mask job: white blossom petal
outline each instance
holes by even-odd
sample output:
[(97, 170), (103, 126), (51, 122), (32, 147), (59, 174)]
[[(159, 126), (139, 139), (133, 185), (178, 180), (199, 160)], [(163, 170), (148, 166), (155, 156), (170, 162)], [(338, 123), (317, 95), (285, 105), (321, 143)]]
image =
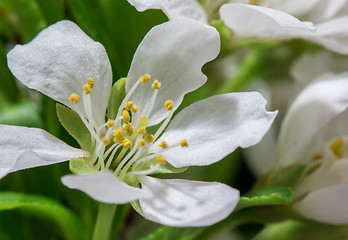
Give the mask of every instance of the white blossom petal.
[(348, 106), (348, 74), (343, 74), (339, 75), (327, 75), (323, 76), (317, 81), (310, 85), (302, 91), (292, 104), (285, 117), (282, 124), (278, 142), (278, 157), (282, 166), (286, 166), (299, 160), (303, 152), (311, 141), (315, 133), (330, 122), (334, 117), (345, 110)]
[(207, 18), (204, 10), (199, 3), (195, 0), (174, 0), (176, 1), (170, 0), (128, 0), (129, 3), (134, 6), (137, 10), (141, 12), (150, 9), (161, 9), (167, 16), (171, 20), (179, 18), (188, 18), (200, 21), (200, 22), (207, 23)]
[(348, 183), (346, 182), (341, 184), (326, 188), (322, 188), (314, 191), (308, 194), (305, 198), (294, 205), (295, 210), (307, 218), (326, 223), (333, 224), (348, 224), (348, 210), (347, 206), (348, 198)]
[[(169, 163), (176, 167), (182, 167), (194, 165), (208, 165), (218, 161), (233, 151), (239, 146), (244, 148), (249, 147), (258, 143), (270, 127), (277, 113), (278, 112), (268, 112), (265, 110), (266, 100), (258, 92), (232, 93), (214, 96), (195, 103), (186, 108), (176, 115), (169, 125), (166, 131), (156, 142), (166, 141), (169, 146), (178, 145), (161, 153)], [(189, 147), (182, 147), (178, 144), (182, 139), (187, 139)], [(149, 152), (155, 152), (159, 149), (156, 143), (150, 148)]]
[(69, 100), (71, 94), (76, 92), (80, 97), (80, 103), (77, 104), (81, 110), (82, 114), (86, 114), (81, 100), (83, 93), (82, 86), (87, 83), (87, 79), (90, 77), (94, 79), (94, 86), (91, 98), (94, 120), (99, 124), (105, 123), (105, 112), (108, 101), (112, 80), (111, 66), (104, 48), (100, 43), (94, 41), (90, 38), (75, 24), (69, 21), (62, 21), (52, 25), (44, 30), (28, 44), (18, 45), (8, 53), (8, 65), (13, 74), (23, 83), (30, 88), (35, 89), (43, 93), (57, 101), (66, 105), (73, 109), (77, 106)]
[(53, 164), (69, 160), (75, 158), (86, 157), (90, 154), (79, 149), (73, 148), (56, 138), (52, 135), (41, 129), (4, 125), (0, 125), (0, 154), (1, 158), (0, 163), (0, 178), (11, 172), (17, 171), (23, 169), (47, 165)]
[(72, 189), (77, 189), (84, 192), (92, 198), (100, 202), (118, 204), (123, 204), (128, 202), (137, 200), (143, 197), (151, 197), (151, 193), (145, 190), (138, 188), (130, 186), (120, 180), (110, 171), (104, 171), (102, 172), (97, 172), (86, 175), (67, 175), (61, 178), (64, 185)]
[[(198, 88), (204, 84), (207, 78), (201, 71), (202, 66), (207, 62), (212, 60), (218, 55), (220, 48), (219, 34), (216, 29), (193, 20), (185, 19), (177, 19), (152, 28), (139, 46), (134, 56), (130, 71), (129, 71), (126, 84), (127, 92), (131, 88), (136, 81), (144, 74), (150, 74), (153, 80), (156, 79), (162, 83), (162, 87), (158, 91), (158, 95), (151, 115), (149, 119), (150, 125), (158, 123), (162, 120), (167, 112), (163, 105), (166, 100), (171, 99), (174, 103), (174, 109), (179, 106), (185, 94)], [(139, 85), (130, 99), (136, 104), (140, 106), (139, 113), (142, 114), (147, 104), (149, 103), (154, 91), (151, 87), (151, 83)]]
[(153, 192), (153, 198), (140, 198), (140, 204), (145, 217), (151, 220), (165, 225), (176, 226), (204, 226), (211, 225), (227, 217), (233, 210), (237, 204), (239, 199), (239, 191), (221, 183), (213, 182), (204, 182), (184, 180), (174, 179), (163, 180), (144, 176), (140, 178), (143, 189)]
[(284, 12), (274, 9), (258, 6), (246, 4), (224, 4), (220, 9), (220, 15), (230, 29), (234, 31), (237, 36), (242, 37), (264, 37), (274, 39), (284, 39), (301, 37), (306, 36), (314, 31), (314, 27), (312, 23), (308, 22), (302, 22), (296, 18)]
[[(318, 23), (326, 21), (331, 19), (334, 18), (347, 3), (347, 0), (338, 0), (332, 1), (322, 0), (316, 1), (317, 2), (305, 17), (311, 21), (315, 23)], [(297, 5), (301, 7), (301, 4)]]

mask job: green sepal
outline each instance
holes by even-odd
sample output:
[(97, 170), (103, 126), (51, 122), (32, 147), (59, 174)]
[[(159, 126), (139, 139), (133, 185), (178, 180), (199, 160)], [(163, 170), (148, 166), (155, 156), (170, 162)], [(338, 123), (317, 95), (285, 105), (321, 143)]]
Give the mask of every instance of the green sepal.
[(239, 210), (245, 208), (258, 206), (273, 205), (286, 205), (292, 202), (293, 198), (293, 192), (290, 188), (286, 187), (270, 187), (272, 188), (261, 189), (254, 191), (250, 193), (251, 197), (241, 197), (235, 210)]
[(126, 82), (126, 78), (121, 78), (113, 85), (109, 99), (107, 113), (107, 117), (110, 119), (115, 119), (117, 115), (118, 109), (123, 100), (126, 95), (125, 86)]
[[(159, 174), (176, 173), (180, 173), (185, 171), (188, 167), (176, 168), (172, 166), (172, 165), (167, 162), (166, 164), (160, 166), (157, 170), (150, 174)], [(154, 167), (157, 164), (155, 160), (152, 160), (147, 163), (146, 169), (150, 169)]]
[(56, 105), (56, 109), (59, 120), (63, 126), (68, 132), (71, 136), (73, 136), (78, 143), (81, 147), (82, 149), (86, 150), (90, 150), (91, 148), (91, 136), (89, 131), (82, 121), (78, 114), (70, 109), (61, 104), (57, 103)]
[(142, 210), (140, 204), (139, 200), (134, 201), (130, 202), (130, 203), (134, 210), (146, 219), (147, 219), (144, 215)]
[(75, 159), (71, 159), (69, 163), (69, 166), (72, 173), (77, 174), (85, 174), (93, 172), (95, 172), (95, 170), (88, 165), (85, 161), (85, 160), (81, 158), (77, 158)]

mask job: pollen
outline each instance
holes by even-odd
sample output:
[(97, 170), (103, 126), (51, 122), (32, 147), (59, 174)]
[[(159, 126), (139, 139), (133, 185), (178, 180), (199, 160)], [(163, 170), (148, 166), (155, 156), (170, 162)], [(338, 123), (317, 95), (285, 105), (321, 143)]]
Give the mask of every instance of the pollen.
[(92, 88), (90, 84), (85, 84), (84, 86), (83, 84), (83, 89), (86, 95), (90, 94), (92, 92)]
[(134, 128), (131, 123), (124, 123), (123, 125), (123, 129), (125, 130), (127, 135), (130, 136), (134, 133)]
[(145, 139), (146, 143), (150, 143), (154, 141), (154, 136), (151, 134), (147, 135), (146, 134)]
[(157, 90), (161, 88), (161, 83), (157, 80), (156, 80), (152, 83), (151, 87), (155, 90)]
[(165, 100), (164, 106), (168, 111), (172, 110), (174, 106), (173, 103), (173, 101), (171, 100), (167, 100), (166, 102)]
[(104, 137), (100, 140), (102, 141), (104, 145), (109, 145), (110, 143), (110, 138), (108, 137)]
[(126, 110), (131, 110), (133, 107), (133, 102), (131, 101), (127, 101), (124, 107)]
[(159, 143), (158, 146), (159, 147), (163, 148), (164, 149), (168, 148), (168, 145), (166, 141), (163, 141)]
[(74, 93), (70, 95), (70, 101), (75, 103), (76, 105), (79, 101), (79, 95), (75, 93)]
[(146, 134), (146, 130), (143, 126), (142, 128), (137, 129), (137, 133), (138, 135), (142, 135)]
[(150, 80), (151, 76), (148, 74), (143, 75), (140, 79), (140, 80), (142, 83), (146, 83)]
[(164, 157), (160, 154), (158, 154), (155, 158), (156, 163), (160, 165), (162, 165), (166, 164), (166, 161)]
[(87, 80), (87, 81), (91, 88), (95, 87), (94, 86), (94, 80), (93, 79), (89, 77)]
[(140, 123), (139, 125), (141, 126), (145, 126), (144, 127), (149, 125), (149, 124), (148, 120), (146, 116), (141, 116), (139, 117)]
[(125, 137), (123, 135), (123, 131), (121, 127), (117, 127), (116, 131), (114, 133), (114, 142), (121, 144), (122, 144)]
[(189, 146), (187, 140), (185, 139), (181, 140), (180, 143), (181, 147), (188, 147)]
[(136, 113), (138, 111), (139, 107), (138, 105), (133, 105), (132, 109), (130, 110), (134, 113)]
[(110, 119), (106, 122), (106, 126), (109, 128), (113, 127), (114, 125), (115, 127), (115, 121)]
[(126, 123), (130, 122), (131, 119), (130, 116), (129, 112), (127, 110), (123, 110), (122, 113), (122, 115), (124, 122), (128, 122)]
[(339, 158), (343, 157), (342, 156), (341, 151), (344, 144), (344, 140), (343, 137), (340, 137), (338, 138), (334, 141), (333, 142), (330, 146), (330, 150)]
[(140, 139), (138, 145), (138, 146), (142, 147), (145, 146), (145, 140), (144, 139)]
[(122, 144), (123, 148), (127, 148), (131, 147), (132, 143), (131, 142), (128, 138), (124, 138), (122, 142)]

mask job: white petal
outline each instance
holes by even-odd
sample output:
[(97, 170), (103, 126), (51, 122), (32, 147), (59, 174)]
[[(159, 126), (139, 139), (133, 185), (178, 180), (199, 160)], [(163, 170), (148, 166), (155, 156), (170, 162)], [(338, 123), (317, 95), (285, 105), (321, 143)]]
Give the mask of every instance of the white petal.
[(321, 45), (335, 52), (342, 54), (348, 54), (348, 16), (337, 18), (325, 22), (316, 26), (316, 32), (312, 35), (308, 35), (308, 39)]
[(94, 120), (99, 124), (105, 123), (105, 112), (108, 100), (112, 79), (111, 67), (107, 55), (103, 46), (99, 43), (94, 41), (90, 38), (75, 24), (69, 21), (61, 21), (45, 29), (35, 38), (30, 43), (23, 45), (17, 45), (13, 50), (8, 53), (8, 65), (13, 74), (23, 83), (30, 88), (35, 89), (60, 102), (74, 109), (76, 106), (69, 100), (70, 94), (75, 93), (80, 96), (80, 101), (78, 104), (84, 114), (84, 108), (81, 100), (83, 93), (82, 86), (87, 83), (87, 79), (90, 77), (94, 79), (94, 87), (91, 96), (94, 114)]
[(151, 193), (145, 190), (136, 187), (132, 187), (121, 181), (110, 171), (105, 171), (101, 172), (97, 172), (86, 175), (67, 175), (61, 178), (64, 185), (68, 187), (73, 189), (77, 189), (84, 192), (92, 198), (100, 202), (118, 204), (123, 204), (132, 201), (137, 200), (142, 197), (150, 197)]
[(317, 2), (311, 10), (306, 16), (306, 19), (308, 19), (313, 22), (317, 23), (326, 21), (335, 17), (338, 12), (347, 4), (347, 0), (337, 0), (333, 1), (322, 0), (318, 1)]
[(207, 18), (204, 10), (199, 3), (195, 0), (174, 0), (176, 1), (170, 0), (127, 0), (132, 5), (139, 11), (144, 11), (150, 9), (161, 9), (167, 16), (171, 20), (179, 18), (188, 18), (200, 21), (200, 22), (207, 23)]
[[(193, 20), (185, 19), (178, 19), (162, 24), (151, 29), (139, 46), (134, 56), (130, 71), (129, 70), (126, 86), (127, 91), (131, 88), (134, 83), (143, 75), (147, 73), (152, 76), (152, 80), (157, 79), (163, 84), (159, 90), (156, 102), (149, 121), (151, 125), (160, 122), (167, 112), (163, 105), (166, 100), (171, 99), (174, 103), (175, 109), (179, 106), (185, 94), (198, 88), (204, 84), (207, 78), (201, 71), (202, 66), (216, 57), (220, 49), (219, 35), (216, 29)], [(150, 82), (146, 84), (140, 84), (131, 98), (135, 104), (140, 105), (139, 112), (142, 113), (149, 102), (153, 94)]]
[(299, 0), (284, 0), (278, 1), (280, 0), (276, 0), (274, 1), (270, 1), (271, 3), (266, 7), (277, 9), (281, 11), (287, 12), (287, 13), (298, 17), (303, 15), (309, 12), (317, 5), (319, 0), (305, 0), (307, 1)]
[(318, 221), (331, 224), (348, 224), (348, 210), (347, 206), (348, 198), (348, 183), (344, 183), (342, 184), (317, 190), (312, 192), (294, 206), (295, 210), (302, 215), (308, 218)]
[(153, 197), (140, 199), (140, 204), (145, 217), (151, 220), (165, 225), (176, 226), (204, 226), (211, 225), (227, 217), (233, 210), (237, 204), (239, 199), (239, 191), (221, 183), (213, 182), (203, 182), (173, 179), (163, 180), (144, 176), (140, 178), (143, 189), (153, 192)]
[[(186, 108), (176, 115), (163, 135), (156, 141), (166, 141), (169, 146), (177, 144), (183, 139), (187, 139), (189, 147), (184, 147), (178, 146), (161, 153), (169, 163), (176, 167), (181, 167), (193, 165), (208, 165), (218, 161), (233, 151), (239, 146), (245, 148), (257, 144), (268, 130), (274, 119), (277, 113), (275, 112), (267, 112), (265, 109), (266, 101), (258, 92), (250, 92), (248, 93), (232, 93), (214, 96), (195, 103)], [(156, 143), (148, 150), (155, 153), (158, 149)]]
[(11, 172), (17, 171), (23, 169), (47, 165), (53, 164), (69, 160), (74, 158), (85, 157), (89, 155), (88, 153), (81, 150), (73, 148), (56, 138), (52, 135), (41, 129), (4, 125), (0, 125), (0, 154), (1, 158), (0, 163), (0, 178)]
[(296, 18), (284, 12), (269, 8), (246, 4), (224, 4), (220, 9), (220, 17), (224, 20), (226, 25), (234, 31), (237, 36), (242, 37), (264, 37), (274, 39), (285, 39), (306, 36), (315, 30), (311, 22), (302, 22)]
[(285, 166), (298, 161), (312, 139), (314, 134), (320, 129), (330, 122), (334, 117), (345, 110), (348, 106), (348, 74), (344, 74), (340, 75), (327, 75), (310, 85), (302, 91), (292, 104), (287, 113), (283, 121), (280, 132), (278, 143), (279, 143), (278, 154), (281, 165)]

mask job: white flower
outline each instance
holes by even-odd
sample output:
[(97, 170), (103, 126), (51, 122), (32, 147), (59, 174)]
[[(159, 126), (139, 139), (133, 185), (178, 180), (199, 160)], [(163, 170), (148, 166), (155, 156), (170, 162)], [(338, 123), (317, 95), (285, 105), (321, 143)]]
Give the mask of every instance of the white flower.
[[(25, 45), (17, 45), (8, 55), (8, 64), (12, 72), (22, 83), (47, 95), (78, 113), (90, 135), (91, 143), (84, 151), (73, 149), (46, 133), (41, 137), (36, 133), (41, 130), (18, 127), (1, 126), (2, 131), (0, 153), (7, 157), (0, 162), (3, 174), (23, 168), (49, 164), (78, 157), (87, 170), (80, 175), (69, 175), (62, 178), (64, 185), (83, 191), (98, 201), (118, 204), (140, 200), (133, 203), (146, 218), (166, 225), (181, 226), (200, 226), (213, 224), (229, 215), (238, 202), (240, 192), (226, 185), (214, 182), (210, 183), (184, 180), (165, 180), (146, 176), (172, 168), (178, 168), (196, 165), (208, 165), (218, 161), (238, 147), (246, 147), (256, 144), (262, 137), (272, 123), (276, 113), (265, 111), (265, 101), (259, 93), (234, 93), (216, 96), (195, 103), (183, 110), (172, 119), (173, 114), (182, 101), (185, 94), (196, 89), (205, 83), (206, 77), (201, 71), (202, 66), (216, 57), (219, 52), (219, 35), (215, 29), (193, 20), (179, 19), (152, 28), (137, 49), (126, 81), (126, 95), (117, 112), (115, 119), (104, 119), (110, 95), (112, 79), (111, 67), (103, 46), (91, 39), (73, 23), (68, 21), (59, 22), (42, 31), (33, 41)], [(147, 127), (158, 125), (154, 132), (148, 132)]]

